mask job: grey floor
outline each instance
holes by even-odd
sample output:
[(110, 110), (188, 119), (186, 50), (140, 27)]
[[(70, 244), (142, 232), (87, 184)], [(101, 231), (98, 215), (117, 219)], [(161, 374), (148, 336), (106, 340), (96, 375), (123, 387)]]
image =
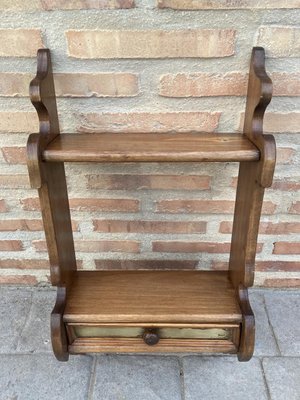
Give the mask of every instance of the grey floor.
[(149, 356), (145, 355), (95, 355), (71, 356), (68, 363), (57, 362), (52, 354), (49, 336), (49, 315), (55, 300), (55, 292), (48, 288), (28, 288), (0, 287), (0, 400), (32, 400), (64, 399), (145, 400), (197, 400), (203, 399), (258, 400), (262, 399), (283, 400), (300, 400), (300, 291), (266, 290), (255, 289), (251, 291), (251, 300), (256, 317), (257, 334), (255, 355), (250, 362), (240, 364), (234, 356), (168, 355)]

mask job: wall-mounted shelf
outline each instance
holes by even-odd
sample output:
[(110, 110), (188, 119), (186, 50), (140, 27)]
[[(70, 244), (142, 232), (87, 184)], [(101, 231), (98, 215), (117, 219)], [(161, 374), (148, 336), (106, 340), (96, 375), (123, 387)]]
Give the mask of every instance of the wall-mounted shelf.
[[(251, 61), (244, 130), (243, 134), (231, 133), (130, 133), (60, 134), (57, 113), (53, 78), (49, 49), (39, 49), (37, 74), (30, 86), (31, 100), (38, 113), (40, 124), (40, 134), (31, 134), (28, 140), (28, 167), (32, 187), (38, 188), (50, 261), (51, 282), (57, 287), (57, 300), (51, 316), (51, 330), (53, 350), (58, 360), (67, 360), (69, 353), (104, 352), (202, 352), (237, 353), (239, 360), (244, 361), (251, 359), (254, 346), (254, 317), (248, 298), (247, 288), (253, 284), (255, 255), (259, 222), (265, 187), (271, 186), (275, 163), (275, 141), (271, 135), (263, 135), (262, 126), (264, 113), (272, 95), (272, 82), (265, 72), (263, 48), (253, 48)], [(212, 271), (77, 271), (64, 167), (64, 162), (240, 162), (229, 266), (228, 272)]]

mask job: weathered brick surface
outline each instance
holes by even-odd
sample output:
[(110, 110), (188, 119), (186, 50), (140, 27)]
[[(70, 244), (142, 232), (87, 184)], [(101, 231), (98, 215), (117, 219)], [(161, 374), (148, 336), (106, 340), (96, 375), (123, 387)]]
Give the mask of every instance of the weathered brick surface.
[[(187, 30), (109, 30), (105, 31), (75, 30), (66, 31), (69, 55), (78, 58), (101, 58), (107, 59), (116, 58), (163, 58), (202, 57), (206, 58), (232, 56), (234, 53), (235, 31), (231, 29), (210, 29), (194, 30), (191, 29)], [(197, 44), (201, 42), (201, 47)]]
[(26, 164), (26, 148), (24, 147), (19, 147), (13, 146), (15, 147), (5, 147), (1, 148), (3, 156), (6, 162), (10, 164)]
[(38, 282), (37, 278), (35, 276), (29, 275), (0, 275), (0, 284), (22, 285), (28, 285), (32, 286), (37, 284)]
[[(198, 241), (196, 242), (188, 241), (190, 242), (176, 241), (155, 241), (152, 245), (153, 251), (158, 252), (183, 253), (200, 253), (198, 252), (205, 253), (229, 253), (230, 249), (230, 243), (223, 243), (201, 242)], [(257, 253), (261, 252), (262, 248), (262, 244), (258, 244), (257, 249)]]
[(262, 285), (261, 286), (277, 288), (300, 288), (300, 279), (298, 278), (284, 278), (282, 279), (268, 278), (264, 280)]
[[(139, 90), (138, 85), (138, 75), (130, 73), (55, 73), (54, 77), (56, 93), (56, 97), (129, 97), (138, 95)], [(28, 85), (32, 78), (32, 74), (20, 73), (0, 73), (0, 96), (13, 97), (25, 97), (29, 96)]]
[[(268, 222), (262, 222), (260, 223), (259, 232), (260, 234), (281, 235), (287, 234), (300, 233), (300, 222), (280, 222), (276, 223)], [(221, 221), (219, 232), (222, 233), (227, 233), (225, 234), (231, 233), (232, 229), (232, 223), (228, 221), (223, 221), (222, 223)]]
[(13, 189), (18, 188), (29, 188), (29, 180), (28, 175), (6, 175), (2, 174), (4, 175), (0, 175), (0, 187), (5, 188), (9, 188)]
[(0, 269), (13, 269), (32, 270), (30, 269), (37, 270), (48, 270), (50, 265), (48, 260), (46, 259), (42, 260), (42, 259), (20, 259), (13, 258), (15, 259), (0, 259)]
[[(220, 200), (183, 200), (173, 199), (171, 200), (161, 200), (157, 202), (156, 210), (157, 212), (178, 213), (185, 213), (218, 214), (232, 214), (234, 211), (234, 201)], [(263, 205), (263, 210), (261, 211), (265, 214), (273, 214), (277, 206), (271, 202), (265, 201)]]
[(105, 270), (118, 270), (122, 269), (126, 270), (149, 269), (161, 269), (165, 270), (186, 269), (195, 269), (198, 262), (193, 260), (175, 260), (177, 259), (169, 260), (151, 260), (147, 259), (141, 260), (99, 260), (95, 260), (96, 269)]
[(43, 47), (41, 32), (39, 29), (0, 29), (0, 57), (32, 57), (36, 56), (37, 49)]
[(47, 11), (56, 10), (73, 10), (96, 9), (126, 9), (134, 7), (134, 0), (67, 0), (69, 1), (61, 0), (16, 0), (12, 2), (8, 0), (1, 0), (0, 5), (0, 10), (25, 11), (43, 10)]
[(0, 240), (0, 251), (19, 251), (23, 250), (23, 246), (22, 241), (18, 240)]
[(0, 133), (17, 133), (21, 132), (30, 133), (38, 132), (38, 120), (37, 116), (35, 112), (20, 112), (0, 111)]
[[(198, 72), (190, 74), (184, 73), (161, 75), (160, 82), (159, 92), (161, 96), (170, 97), (202, 97), (225, 96), (245, 96), (247, 93), (248, 75), (240, 72), (231, 72), (224, 74), (219, 74)], [(269, 73), (273, 83), (273, 96), (300, 96), (300, 73), (294, 73), (290, 74), (284, 73)]]
[(300, 40), (300, 28), (292, 26), (264, 26), (259, 29), (259, 34), (257, 44), (264, 47), (268, 50), (268, 57), (300, 57), (300, 48), (299, 44)]
[(7, 207), (4, 199), (0, 199), (0, 212), (5, 212), (7, 211)]
[[(265, 114), (264, 127), (265, 132), (274, 133), (288, 132), (289, 133), (295, 133), (299, 132), (300, 116), (300, 112), (286, 112), (281, 113), (277, 112), (269, 112)], [(241, 132), (243, 128), (244, 118), (244, 113), (241, 113), (241, 116), (239, 129)]]
[(272, 272), (279, 272), (283, 271), (292, 272), (300, 272), (300, 262), (294, 261), (260, 261), (256, 262), (255, 267), (257, 271)]
[[(79, 252), (85, 252), (89, 253), (100, 252), (114, 252), (135, 253), (139, 253), (139, 242), (131, 240), (108, 240), (90, 241), (86, 240), (84, 241), (75, 241), (75, 250)], [(32, 242), (35, 249), (39, 252), (45, 252), (47, 249), (46, 242), (42, 240), (37, 240)]]
[[(70, 206), (71, 210), (78, 211), (91, 211), (114, 212), (135, 212), (139, 211), (139, 201), (132, 199), (108, 199), (86, 198), (71, 198), (70, 201)], [(39, 200), (36, 198), (28, 198), (26, 199), (22, 199), (21, 202), (23, 209), (29, 211), (35, 211), (40, 209)]]
[(81, 116), (78, 131), (83, 132), (133, 132), (137, 133), (160, 132), (187, 132), (191, 131), (206, 132), (214, 131), (218, 125), (220, 114), (219, 112), (165, 112), (163, 113), (142, 112), (138, 113), (105, 113), (101, 114), (97, 113), (89, 113)]
[(189, 175), (185, 176), (181, 175), (126, 175), (120, 174), (108, 175), (92, 175), (87, 177), (88, 181), (88, 187), (94, 189), (123, 190), (142, 190), (146, 189), (165, 190), (182, 190), (201, 190), (210, 189), (210, 176), (205, 176)]
[(94, 220), (93, 223), (95, 231), (101, 232), (120, 233), (124, 232), (131, 233), (163, 233), (161, 234), (180, 233), (190, 234), (193, 233), (206, 233), (206, 222), (202, 221), (197, 222), (189, 221), (155, 221), (139, 220), (135, 221), (131, 220)]
[(203, 10), (218, 9), (222, 10), (229, 9), (272, 9), (281, 8), (285, 9), (290, 8), (300, 8), (298, 0), (285, 1), (287, 0), (270, 0), (266, 1), (254, 0), (237, 0), (233, 1), (229, 0), (166, 0), (157, 0), (157, 4), (159, 8), (168, 8), (180, 10)]
[(300, 242), (291, 242), (287, 241), (287, 242), (284, 241), (280, 242), (281, 241), (274, 243), (274, 247), (273, 252), (275, 254), (300, 254)]

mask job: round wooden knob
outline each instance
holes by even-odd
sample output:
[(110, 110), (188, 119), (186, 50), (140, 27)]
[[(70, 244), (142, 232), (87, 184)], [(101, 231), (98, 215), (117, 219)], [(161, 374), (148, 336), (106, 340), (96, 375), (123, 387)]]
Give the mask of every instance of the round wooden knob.
[(150, 346), (155, 345), (159, 342), (159, 338), (160, 339), (158, 334), (155, 330), (151, 329), (146, 329), (143, 335), (143, 339), (146, 344)]

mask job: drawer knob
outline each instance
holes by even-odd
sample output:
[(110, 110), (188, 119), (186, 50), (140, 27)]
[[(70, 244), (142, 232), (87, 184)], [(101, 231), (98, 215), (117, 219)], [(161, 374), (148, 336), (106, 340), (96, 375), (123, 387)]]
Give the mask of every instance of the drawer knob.
[(147, 329), (143, 334), (143, 339), (146, 344), (150, 346), (155, 345), (159, 342), (159, 336), (156, 330), (152, 329)]

